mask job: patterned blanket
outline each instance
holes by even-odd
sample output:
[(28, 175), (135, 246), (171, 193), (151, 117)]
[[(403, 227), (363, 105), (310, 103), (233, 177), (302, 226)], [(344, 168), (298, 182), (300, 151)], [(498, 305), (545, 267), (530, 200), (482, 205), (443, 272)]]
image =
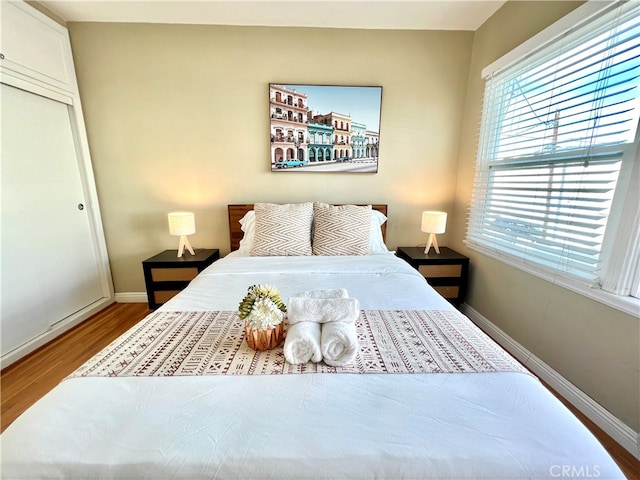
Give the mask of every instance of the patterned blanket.
[(342, 367), (330, 367), (323, 362), (293, 365), (285, 361), (282, 347), (260, 353), (249, 348), (244, 340), (244, 323), (235, 312), (226, 311), (190, 312), (155, 312), (128, 331), (74, 372), (69, 377), (96, 376), (157, 376), (261, 374), (320, 373), (451, 373), (513, 371), (529, 373), (524, 367), (494, 342), (467, 318), (457, 311), (415, 310), (363, 310), (356, 323), (359, 346), (359, 352), (353, 364)]

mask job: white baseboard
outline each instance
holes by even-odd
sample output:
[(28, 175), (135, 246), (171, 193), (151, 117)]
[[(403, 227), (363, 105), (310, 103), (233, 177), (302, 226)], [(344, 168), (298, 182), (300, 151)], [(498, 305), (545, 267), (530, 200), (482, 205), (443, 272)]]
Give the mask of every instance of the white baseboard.
[[(30, 341), (11, 351), (3, 355), (0, 359), (0, 368), (4, 368), (8, 366), (32, 352), (88, 318), (102, 310), (114, 302), (114, 298), (109, 297), (102, 299), (55, 324), (48, 330)], [(120, 303), (147, 303), (147, 296), (146, 292), (115, 293), (115, 302)]]
[(53, 325), (46, 331), (19, 347), (7, 353), (0, 358), (0, 368), (4, 368), (39, 348), (68, 330), (75, 326), (112, 304), (114, 300), (112, 297), (105, 297)]
[(118, 303), (147, 303), (148, 300), (146, 292), (123, 292), (121, 293), (115, 293), (115, 301)]
[(640, 460), (640, 434), (622, 422), (607, 410), (533, 354), (473, 308), (465, 304), (462, 308), (465, 314), (490, 336), (539, 377), (547, 383), (556, 391), (634, 456)]

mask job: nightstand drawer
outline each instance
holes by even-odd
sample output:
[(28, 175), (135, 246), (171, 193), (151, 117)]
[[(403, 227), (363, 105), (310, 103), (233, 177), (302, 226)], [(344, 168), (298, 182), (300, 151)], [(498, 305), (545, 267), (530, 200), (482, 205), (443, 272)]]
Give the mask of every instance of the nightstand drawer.
[(198, 273), (198, 268), (194, 267), (189, 268), (152, 268), (151, 273), (153, 281), (189, 281), (196, 277)]
[(181, 291), (179, 290), (169, 290), (165, 291), (157, 291), (153, 292), (153, 296), (156, 303), (159, 304), (163, 304), (176, 295)]
[(427, 278), (450, 277), (460, 277), (462, 274), (462, 265), (458, 264), (459, 265), (421, 265), (418, 267), (418, 271)]
[(445, 298), (450, 299), (454, 299), (458, 298), (460, 291), (460, 286), (434, 286), (433, 288), (441, 295)]

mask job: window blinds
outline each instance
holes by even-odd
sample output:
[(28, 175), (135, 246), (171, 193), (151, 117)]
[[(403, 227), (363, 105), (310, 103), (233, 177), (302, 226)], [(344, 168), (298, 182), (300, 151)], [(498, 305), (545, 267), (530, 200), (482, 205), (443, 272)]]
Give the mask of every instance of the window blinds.
[(522, 261), (560, 271), (587, 282), (596, 281), (604, 237), (619, 174), (627, 151), (634, 140), (640, 109), (640, 9), (637, 5), (621, 3), (591, 21), (574, 28), (526, 57), (492, 74), (486, 83), (477, 165), (467, 236), (467, 243), (505, 253)]

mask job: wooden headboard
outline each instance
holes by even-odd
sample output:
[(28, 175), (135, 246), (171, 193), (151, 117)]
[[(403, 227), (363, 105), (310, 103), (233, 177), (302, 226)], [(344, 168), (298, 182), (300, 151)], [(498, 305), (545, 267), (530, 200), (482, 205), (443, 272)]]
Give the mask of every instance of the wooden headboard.
[[(253, 210), (254, 206), (253, 204), (230, 204), (228, 207), (229, 227), (230, 237), (230, 247), (231, 251), (237, 250), (243, 237), (243, 233), (239, 222), (249, 210)], [(387, 216), (387, 204), (372, 204), (372, 209), (379, 211)], [(386, 221), (381, 227), (383, 239), (386, 240)]]

